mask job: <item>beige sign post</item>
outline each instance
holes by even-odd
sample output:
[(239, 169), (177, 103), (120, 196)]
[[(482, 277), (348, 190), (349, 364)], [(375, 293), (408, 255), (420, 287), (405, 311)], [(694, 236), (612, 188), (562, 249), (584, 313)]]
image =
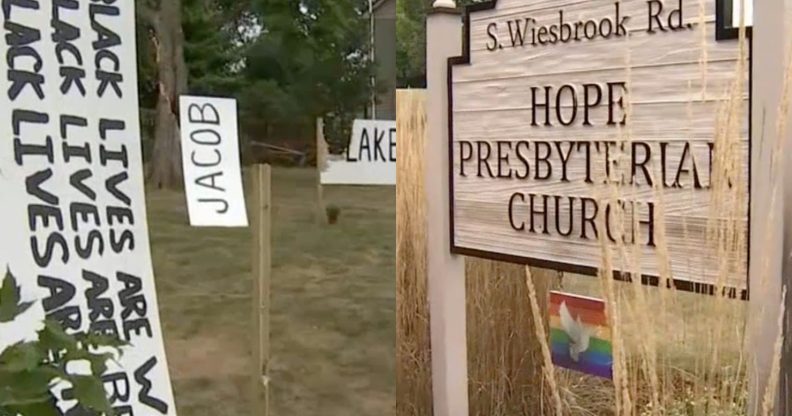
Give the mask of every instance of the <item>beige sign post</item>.
[(437, 0), (427, 20), (427, 81), (428, 87), (427, 110), (427, 133), (425, 180), (427, 199), (427, 264), (432, 354), (432, 376), (435, 416), (468, 416), (468, 398), (465, 272), (464, 261), (461, 256), (452, 255), (450, 237), (448, 230), (449, 222), (448, 132), (447, 128), (448, 118), (447, 82), (446, 71), (448, 58), (459, 55), (461, 48), (461, 20), (453, 0)]
[[(752, 155), (752, 217), (750, 283), (751, 298), (749, 312), (749, 385), (750, 401), (748, 414), (753, 416), (762, 414), (767, 390), (777, 388), (768, 383), (776, 379), (780, 384), (774, 414), (778, 416), (788, 415), (792, 410), (790, 347), (792, 343), (788, 338), (790, 303), (787, 293), (786, 318), (783, 327), (785, 338), (780, 367), (776, 367), (778, 357), (774, 350), (780, 335), (778, 323), (784, 287), (788, 292), (792, 271), (790, 255), (792, 248), (792, 157), (792, 131), (789, 124), (792, 116), (789, 112), (790, 87), (789, 83), (790, 43), (792, 39), (792, 0), (756, 0), (754, 4), (753, 42), (755, 46), (752, 56), (754, 79), (752, 94), (752, 131), (755, 138)], [(775, 367), (781, 374), (773, 374)]]

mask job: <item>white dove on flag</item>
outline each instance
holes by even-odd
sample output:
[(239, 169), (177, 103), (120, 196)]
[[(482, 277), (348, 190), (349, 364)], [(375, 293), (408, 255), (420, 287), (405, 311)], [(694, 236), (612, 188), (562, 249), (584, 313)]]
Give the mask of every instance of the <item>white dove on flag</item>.
[(577, 321), (573, 318), (565, 302), (561, 302), (559, 314), (562, 327), (570, 339), (570, 355), (573, 361), (578, 362), (582, 353), (588, 350), (591, 332), (581, 321), (579, 315)]

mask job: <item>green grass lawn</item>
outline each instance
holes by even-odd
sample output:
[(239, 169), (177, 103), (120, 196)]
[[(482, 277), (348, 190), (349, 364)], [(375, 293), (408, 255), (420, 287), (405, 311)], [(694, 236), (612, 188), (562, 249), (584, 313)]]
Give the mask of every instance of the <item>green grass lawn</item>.
[[(274, 169), (273, 174), (273, 228), (271, 414), (275, 416), (325, 416), (374, 415), (395, 414), (395, 189), (391, 187), (325, 187), (325, 200), (342, 208), (338, 225), (317, 225), (315, 219), (315, 171), (303, 169)], [(189, 227), (183, 193), (157, 191), (148, 194), (148, 210), (155, 273), (169, 363), (180, 416), (226, 416), (251, 414), (249, 406), (251, 313), (251, 238), (249, 229), (201, 229)]]

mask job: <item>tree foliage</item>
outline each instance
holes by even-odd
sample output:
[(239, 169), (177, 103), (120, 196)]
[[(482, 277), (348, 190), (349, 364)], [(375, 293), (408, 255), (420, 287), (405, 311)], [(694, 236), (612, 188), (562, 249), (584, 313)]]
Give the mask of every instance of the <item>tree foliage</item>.
[(400, 87), (425, 87), (426, 43), (426, 13), (431, 4), (426, 0), (398, 0), (397, 5), (397, 83)]
[(300, 2), (289, 0), (254, 0), (254, 12), (261, 26), (259, 35), (251, 43), (247, 52), (243, 77), (246, 86), (241, 94), (242, 106), (248, 112), (267, 120), (310, 120), (328, 113), (340, 113), (357, 112), (364, 107), (370, 93), (369, 78), (374, 71), (367, 56), (368, 46), (368, 28), (360, 0), (307, 0)]
[[(329, 114), (355, 115), (363, 110), (371, 94), (370, 78), (375, 71), (369, 59), (367, 0), (181, 0), (184, 57), (188, 71), (188, 92), (193, 94), (237, 97), (244, 130), (246, 124), (266, 128), (271, 123), (312, 124), (315, 118)], [(140, 83), (141, 103), (151, 110), (143, 114), (155, 114), (163, 68), (157, 65), (156, 31), (140, 19), (138, 38), (140, 46)], [(165, 0), (139, 0), (156, 5)], [(153, 132), (156, 119), (150, 123)]]
[[(82, 408), (109, 415), (113, 412), (100, 377), (107, 371), (107, 363), (113, 360), (115, 354), (122, 345), (118, 340), (94, 333), (68, 335), (57, 322), (47, 320), (37, 334), (37, 340), (17, 343), (0, 352), (0, 416), (56, 416), (61, 414), (55, 403), (55, 399), (50, 390), (58, 382), (67, 382), (71, 385), (70, 392)], [(32, 302), (23, 303), (20, 299), (20, 289), (13, 275), (8, 271), (0, 288), (0, 325), (12, 322), (23, 314), (32, 306)], [(84, 362), (89, 364), (90, 372), (79, 374), (69, 371), (69, 363)], [(109, 352), (99, 353), (98, 348)]]
[[(397, 84), (402, 88), (406, 87), (421, 88), (425, 87), (426, 80), (426, 16), (434, 0), (398, 0), (397, 5)], [(457, 7), (464, 7), (484, 0), (456, 0)]]
[[(181, 0), (181, 25), (184, 36), (182, 46), (189, 73), (188, 85), (191, 93), (202, 94), (230, 94), (239, 88), (239, 77), (236, 69), (240, 61), (243, 46), (239, 34), (239, 28), (244, 26), (245, 17), (249, 10), (248, 2), (235, 0)], [(161, 0), (139, 0), (137, 4), (139, 9), (147, 9), (137, 21), (138, 66), (139, 72), (139, 90), (141, 98), (141, 104), (144, 108), (153, 109), (156, 104), (159, 76), (157, 64), (158, 55), (157, 46), (159, 41), (157, 32), (152, 20), (163, 16), (159, 13)]]
[(233, 93), (240, 88), (240, 78), (237, 69), (241, 61), (240, 57), (243, 47), (239, 41), (238, 28), (242, 21), (244, 10), (244, 2), (225, 0), (183, 0), (183, 26), (185, 41), (184, 47), (189, 76), (188, 81), (190, 93), (210, 95), (217, 94), (223, 95)]

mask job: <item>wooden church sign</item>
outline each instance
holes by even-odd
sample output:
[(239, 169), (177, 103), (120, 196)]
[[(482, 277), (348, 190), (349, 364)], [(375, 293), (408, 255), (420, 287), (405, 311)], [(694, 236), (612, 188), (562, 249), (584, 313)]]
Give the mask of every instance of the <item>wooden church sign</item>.
[[(647, 283), (658, 284), (660, 276), (672, 277), (678, 289), (702, 291), (722, 286), (744, 291), (747, 287), (750, 138), (750, 42), (739, 41), (728, 6), (714, 0), (645, 0), (549, 1), (497, 0), (468, 7), (464, 15), (463, 54), (449, 61), (449, 104), (452, 252), (593, 275), (601, 268), (604, 250), (610, 251), (617, 277), (641, 274)], [(733, 249), (725, 259), (722, 245), (721, 241)]]

